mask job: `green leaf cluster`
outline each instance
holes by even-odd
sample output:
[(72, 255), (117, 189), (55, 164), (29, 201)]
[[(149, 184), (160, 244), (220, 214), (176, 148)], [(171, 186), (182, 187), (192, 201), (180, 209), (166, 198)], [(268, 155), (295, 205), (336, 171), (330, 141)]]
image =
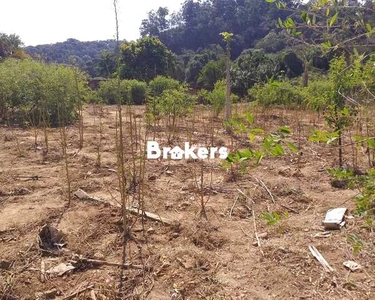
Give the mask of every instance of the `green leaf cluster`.
[[(69, 124), (75, 120), (77, 116), (77, 110), (82, 101), (86, 101), (90, 95), (85, 74), (75, 68), (54, 64), (48, 64), (27, 59), (22, 60), (8, 59), (0, 64), (0, 118), (14, 118), (17, 116), (23, 121), (29, 121), (31, 118), (36, 126), (44, 120), (49, 120), (53, 126), (59, 125), (62, 120), (64, 124)], [(12, 111), (14, 116), (9, 116)]]

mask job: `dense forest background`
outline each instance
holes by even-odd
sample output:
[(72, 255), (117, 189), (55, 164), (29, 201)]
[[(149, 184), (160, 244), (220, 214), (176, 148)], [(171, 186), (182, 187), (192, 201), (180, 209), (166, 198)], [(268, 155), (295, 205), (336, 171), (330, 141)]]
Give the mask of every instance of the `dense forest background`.
[[(161, 7), (155, 11), (150, 11), (140, 26), (140, 33), (142, 37), (150, 36), (159, 38), (162, 43), (177, 56), (180, 64), (184, 71), (189, 71), (185, 79), (191, 82), (197, 82), (197, 69), (201, 70), (204, 65), (210, 60), (217, 60), (223, 53), (223, 43), (220, 33), (226, 31), (234, 33), (234, 37), (231, 44), (233, 59), (237, 58), (245, 49), (256, 47), (261, 48), (262, 44), (261, 40), (268, 35), (268, 40), (273, 39), (275, 35), (276, 21), (280, 18), (285, 18), (291, 12), (279, 10), (274, 6), (262, 0), (233, 0), (197, 1), (188, 0), (182, 6), (180, 11), (172, 13), (165, 7)], [(65, 42), (48, 45), (29, 46), (25, 48), (26, 52), (32, 56), (41, 58), (46, 61), (66, 64), (70, 64), (73, 58), (80, 67), (92, 76), (108, 76), (103, 61), (108, 61), (116, 46), (114, 41), (103, 41), (83, 42), (73, 39), (69, 39)], [(286, 44), (280, 38), (271, 45), (266, 45), (266, 52), (278, 52), (285, 48)], [(292, 1), (287, 1), (287, 6), (292, 7), (297, 5)]]
[[(326, 74), (331, 59), (342, 54), (373, 52), (374, 39), (364, 34), (374, 19), (373, 1), (360, 2), (353, 0), (339, 4), (344, 7), (338, 19), (334, 10), (325, 10), (322, 17), (301, 13), (314, 7), (315, 2), (303, 3), (298, 1), (248, 0), (186, 0), (178, 12), (171, 12), (165, 7), (150, 11), (140, 25), (140, 40), (132, 42), (124, 41), (120, 45), (121, 59), (120, 78), (148, 82), (159, 75), (169, 76), (182, 82), (187, 82), (192, 88), (212, 90), (215, 83), (225, 77), (225, 43), (220, 33), (229, 32), (233, 34), (230, 45), (231, 49), (231, 79), (233, 92), (241, 97), (248, 96), (248, 90), (257, 83), (265, 83), (272, 79), (278, 80), (295, 78), (303, 75), (304, 87), (308, 82), (308, 77), (315, 74)], [(103, 41), (81, 42), (73, 38), (61, 43), (23, 48), (27, 53), (34, 58), (50, 63), (57, 63), (77, 66), (92, 77), (112, 78), (116, 76), (116, 44), (114, 40)], [(324, 7), (324, 0), (319, 0), (319, 7)], [(321, 46), (327, 43), (327, 51)]]

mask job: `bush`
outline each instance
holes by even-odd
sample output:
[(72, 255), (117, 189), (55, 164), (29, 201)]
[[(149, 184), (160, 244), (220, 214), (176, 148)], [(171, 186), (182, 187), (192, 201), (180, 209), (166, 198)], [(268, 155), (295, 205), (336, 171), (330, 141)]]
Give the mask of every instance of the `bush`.
[[(216, 117), (224, 110), (226, 102), (226, 85), (224, 80), (220, 80), (215, 83), (213, 91), (211, 92), (205, 90), (201, 90), (200, 96), (202, 96), (204, 100), (205, 103), (212, 105), (214, 113)], [(239, 97), (231, 93), (231, 102), (233, 103), (238, 101)]]
[(242, 97), (244, 97), (249, 89), (254, 86), (255, 83), (264, 83), (268, 82), (272, 78), (277, 78), (279, 71), (279, 67), (278, 63), (275, 58), (270, 55), (266, 54), (261, 50), (248, 50), (243, 53), (236, 61), (234, 65), (231, 70), (232, 86), (232, 92)]
[(294, 86), (289, 82), (285, 81), (276, 82), (270, 82), (264, 85), (257, 84), (247, 92), (259, 105), (267, 107), (275, 105), (279, 105), (294, 108), (303, 104), (303, 96), (299, 87)]
[(257, 42), (255, 48), (259, 49), (263, 49), (265, 53), (276, 53), (282, 50), (286, 47), (286, 42), (287, 38), (283, 33), (279, 33), (279, 34), (273, 31), (270, 31), (264, 38)]
[[(42, 119), (47, 120), (54, 126), (62, 122), (66, 124), (73, 122), (77, 116), (77, 110), (82, 101), (87, 101), (88, 91), (86, 76), (77, 69), (60, 65), (51, 64), (49, 65), (28, 59), (22, 60), (8, 59), (0, 64), (0, 118), (3, 119), (18, 116), (25, 122), (32, 122), (32, 125), (38, 126)], [(10, 115), (11, 110), (16, 114)]]
[(145, 82), (134, 80), (129, 80), (127, 82), (130, 88), (131, 98), (133, 104), (140, 105), (144, 104), (146, 102), (147, 92), (147, 85)]
[(325, 79), (318, 79), (313, 81), (311, 80), (308, 86), (302, 89), (302, 95), (304, 99), (304, 102), (307, 107), (316, 111), (324, 111), (327, 107), (332, 96), (333, 87), (331, 83), (328, 78)]
[(301, 60), (295, 52), (291, 50), (288, 50), (283, 52), (279, 55), (278, 56), (277, 60), (279, 65), (279, 70), (284, 72), (285, 75), (289, 78), (294, 78), (299, 76), (303, 74), (304, 72), (303, 62)]
[(144, 104), (146, 99), (147, 93), (147, 83), (135, 80), (120, 80), (119, 93), (118, 92), (118, 79), (111, 79), (101, 83), (97, 93), (100, 102), (112, 105), (114, 104), (118, 104), (118, 97), (120, 97), (122, 104), (134, 104), (139, 105)]
[(180, 87), (178, 90), (173, 89), (169, 89), (165, 90), (159, 98), (158, 97), (159, 110), (162, 115), (170, 117), (175, 118), (179, 116), (183, 116), (190, 112), (192, 107), (194, 103), (194, 99), (187, 91), (184, 87)]
[(168, 116), (168, 122), (175, 124), (176, 117), (185, 115), (190, 112), (195, 102), (195, 98), (191, 95), (190, 95), (186, 86), (182, 85), (177, 89), (165, 89), (160, 96), (152, 97), (149, 100), (147, 104), (147, 114), (150, 119), (156, 119), (164, 116)]
[(149, 83), (149, 90), (151, 95), (155, 97), (161, 96), (164, 91), (169, 89), (173, 89), (175, 90), (179, 89), (180, 83), (176, 80), (169, 77), (161, 76), (157, 76), (156, 78)]
[(131, 94), (129, 82), (125, 80), (121, 80), (119, 85), (118, 79), (111, 79), (106, 81), (101, 82), (100, 87), (97, 92), (100, 99), (102, 103), (113, 105), (118, 104), (120, 99), (122, 104), (129, 104), (131, 100)]
[(217, 61), (210, 61), (204, 66), (199, 75), (197, 83), (202, 87), (206, 89), (211, 90), (214, 88), (214, 84), (219, 80), (225, 79), (226, 62), (225, 58), (223, 58)]

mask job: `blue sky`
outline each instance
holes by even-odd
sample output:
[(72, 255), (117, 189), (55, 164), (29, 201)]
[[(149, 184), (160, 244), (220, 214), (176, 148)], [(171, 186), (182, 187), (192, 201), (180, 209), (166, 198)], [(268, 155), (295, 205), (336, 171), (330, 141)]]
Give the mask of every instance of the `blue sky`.
[[(25, 45), (49, 44), (64, 41), (69, 38), (74, 38), (82, 41), (101, 40), (112, 39), (115, 35), (115, 28), (113, 4), (113, 0), (6, 0), (1, 2), (0, 32), (9, 34), (14, 33), (20, 36)], [(171, 12), (179, 9), (184, 0), (118, 0), (119, 5), (120, 37), (122, 39), (133, 40), (139, 38), (139, 29), (142, 19), (146, 18), (148, 12), (161, 6), (167, 6)]]

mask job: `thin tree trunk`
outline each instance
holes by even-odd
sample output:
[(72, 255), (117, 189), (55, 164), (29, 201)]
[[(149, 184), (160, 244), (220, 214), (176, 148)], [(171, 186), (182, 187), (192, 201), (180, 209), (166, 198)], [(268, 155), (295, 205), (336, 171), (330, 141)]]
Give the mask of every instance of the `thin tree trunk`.
[(226, 119), (228, 122), (231, 118), (231, 101), (230, 97), (231, 93), (230, 72), (230, 53), (227, 54), (226, 69)]
[(302, 86), (307, 88), (309, 79), (308, 70), (305, 62), (304, 67), (304, 71), (302, 79)]

